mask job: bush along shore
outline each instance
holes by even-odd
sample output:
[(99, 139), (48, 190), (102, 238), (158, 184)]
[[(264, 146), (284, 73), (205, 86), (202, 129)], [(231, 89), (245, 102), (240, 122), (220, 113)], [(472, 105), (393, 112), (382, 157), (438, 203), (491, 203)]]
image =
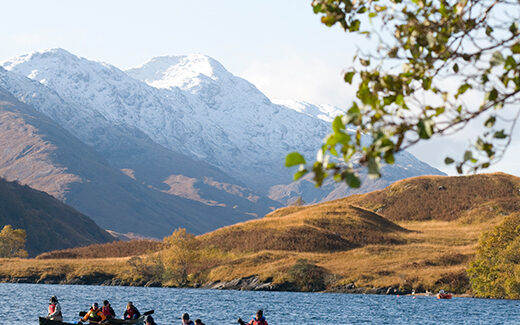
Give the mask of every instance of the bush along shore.
[[(372, 287), (356, 287), (354, 283), (350, 283), (342, 286), (327, 288), (317, 288), (313, 291), (306, 288), (299, 287), (297, 283), (287, 282), (277, 284), (272, 282), (272, 279), (261, 280), (256, 274), (248, 277), (238, 278), (228, 281), (214, 281), (201, 284), (187, 285), (181, 288), (194, 288), (218, 290), (236, 290), (259, 291), (323, 292), (339, 293), (360, 294), (396, 295), (423, 294), (428, 294), (429, 290), (420, 292), (410, 288), (401, 288), (397, 286), (380, 287), (376, 288)], [(161, 283), (150, 281), (146, 282), (140, 281), (130, 282), (115, 278), (108, 274), (98, 273), (70, 278), (64, 276), (49, 276), (41, 277), (37, 275), (21, 277), (5, 277), (0, 279), (1, 283), (24, 283), (47, 284), (88, 285), (113, 286), (133, 286), (156, 287), (164, 287)], [(179, 287), (169, 285), (165, 287)]]

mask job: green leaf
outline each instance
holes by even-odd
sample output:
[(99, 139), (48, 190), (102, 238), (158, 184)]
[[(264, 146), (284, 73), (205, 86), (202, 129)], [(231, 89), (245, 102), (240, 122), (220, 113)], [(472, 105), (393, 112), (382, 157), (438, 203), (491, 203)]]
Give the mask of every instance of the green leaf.
[(471, 160), (473, 157), (472, 152), (470, 150), (466, 150), (468, 151), (465, 151), (464, 156), (463, 160), (464, 158), (464, 162), (465, 161)]
[(485, 127), (489, 128), (493, 127), (496, 121), (496, 117), (494, 116), (489, 117), (484, 123)]
[(305, 164), (306, 162), (304, 158), (300, 153), (296, 152), (291, 152), (293, 153), (289, 153), (286, 157), (285, 167), (290, 167), (298, 165)]
[(345, 73), (344, 78), (345, 82), (346, 82), (350, 84), (352, 84), (353, 76), (354, 78), (355, 73), (356, 72), (353, 71)]
[(401, 94), (399, 94), (396, 96), (395, 103), (400, 106), (404, 106), (405, 102), (404, 100), (404, 96)]
[(340, 130), (346, 129), (345, 128), (345, 126), (342, 121), (342, 116), (336, 116), (332, 123), (332, 128), (335, 133), (340, 132)]
[(454, 159), (453, 159), (450, 157), (446, 157), (444, 161), (445, 164), (448, 165), (454, 163)]
[(380, 168), (379, 157), (369, 157), (368, 160), (368, 176), (371, 178), (377, 178), (381, 177), (380, 170)]
[(423, 87), (424, 90), (429, 90), (431, 86), (432, 82), (432, 79), (430, 78), (423, 78), (423, 83), (422, 81)]
[(511, 49), (512, 53), (517, 54), (519, 54), (520, 52), (520, 41), (517, 42), (513, 45), (512, 45)]
[(384, 156), (385, 162), (388, 164), (394, 164), (395, 162), (395, 158), (392, 151), (387, 151)]
[(417, 126), (418, 128), (418, 133), (420, 138), (423, 139), (429, 139), (433, 134), (433, 130), (434, 122), (430, 119), (422, 119), (424, 120), (420, 120)]
[(455, 65), (453, 67), (453, 71), (456, 73), (458, 73), (459, 69), (459, 67), (457, 63), (455, 63)]
[(490, 60), (491, 67), (492, 66), (497, 66), (503, 64), (504, 60), (504, 58), (501, 52), (497, 51), (495, 52), (494, 52)]
[(360, 63), (364, 66), (369, 66), (370, 64), (370, 60), (361, 59), (360, 57)]
[(489, 92), (488, 96), (488, 100), (491, 101), (495, 101), (497, 99), (498, 95), (498, 91), (494, 88)]
[(354, 173), (348, 172), (345, 177), (345, 180), (348, 186), (352, 188), (359, 188), (361, 184), (359, 177), (357, 177)]
[(514, 69), (516, 66), (516, 62), (513, 57), (514, 56), (509, 55), (506, 59), (505, 64), (505, 69)]
[(472, 88), (473, 87), (469, 84), (466, 83), (462, 85), (458, 88), (457, 94), (454, 96), (457, 98), (461, 95), (465, 93), (468, 90)]
[(293, 178), (294, 180), (295, 181), (296, 181), (309, 172), (308, 171), (307, 169), (302, 169), (304, 170), (300, 170), (295, 173)]
[(495, 132), (493, 137), (497, 139), (504, 139), (508, 137), (508, 136), (505, 132), (504, 130), (500, 130), (500, 131)]
[(356, 19), (357, 20), (355, 20), (351, 23), (349, 27), (349, 31), (352, 32), (359, 31), (360, 25), (360, 21)]

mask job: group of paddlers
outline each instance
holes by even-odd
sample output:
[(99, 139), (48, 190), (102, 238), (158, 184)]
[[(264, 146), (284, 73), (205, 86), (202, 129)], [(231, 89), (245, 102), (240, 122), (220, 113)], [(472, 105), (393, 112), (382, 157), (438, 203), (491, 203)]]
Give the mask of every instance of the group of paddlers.
[[(78, 323), (85, 322), (102, 323), (111, 318), (115, 318), (116, 315), (108, 300), (104, 300), (102, 307), (100, 309), (97, 302), (93, 303), (89, 311), (85, 313)], [(56, 296), (52, 296), (49, 301), (48, 314), (46, 318), (57, 321), (63, 321), (61, 307)], [(132, 302), (128, 302), (122, 317), (126, 320), (138, 319), (141, 315), (138, 309), (134, 306)], [(246, 323), (243, 320), (239, 318), (238, 323), (242, 325), (268, 325), (267, 321), (266, 321), (262, 310), (258, 310), (255, 317), (250, 322)], [(199, 319), (192, 321), (188, 313), (184, 313), (182, 316), (182, 325), (206, 325)], [(147, 325), (157, 325), (151, 315), (149, 315), (145, 312), (146, 317), (144, 319), (144, 323)]]
[[(79, 321), (84, 322), (102, 323), (108, 319), (116, 317), (115, 311), (111, 306), (108, 300), (104, 300), (102, 308), (100, 308), (97, 302), (93, 303), (88, 312), (87, 311)], [(63, 321), (63, 318), (60, 304), (56, 296), (52, 296), (49, 302), (47, 319), (58, 321)], [(123, 314), (123, 319), (128, 320), (137, 319), (142, 316), (138, 309), (134, 306), (132, 302), (128, 302), (125, 310)], [(144, 321), (146, 325), (156, 325), (151, 315), (146, 315)]]

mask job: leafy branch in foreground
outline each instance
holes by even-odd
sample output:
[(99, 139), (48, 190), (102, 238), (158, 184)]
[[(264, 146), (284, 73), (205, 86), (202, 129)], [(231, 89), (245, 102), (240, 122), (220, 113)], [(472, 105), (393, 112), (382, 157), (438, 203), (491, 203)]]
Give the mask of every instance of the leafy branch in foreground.
[(520, 113), (520, 40), (519, 36), (520, 2), (504, 0), (485, 1), (477, 0), (450, 1), (396, 0), (315, 0), (311, 3), (315, 13), (320, 15), (322, 23), (328, 26), (339, 24), (346, 32), (368, 37), (363, 50), (358, 50), (351, 69), (343, 74), (345, 82), (357, 87), (356, 98), (344, 115), (336, 117), (332, 123), (332, 131), (319, 151), (317, 160), (311, 167), (307, 166), (304, 157), (297, 153), (288, 154), (285, 166), (301, 166), (293, 178), (298, 179), (310, 171), (319, 187), (327, 176), (333, 176), (336, 181), (345, 181), (350, 187), (360, 187), (360, 181), (353, 168), (354, 163), (359, 163), (367, 168), (370, 177), (381, 177), (381, 163), (393, 164), (395, 154), (435, 135), (451, 135), (461, 130), (472, 121), (483, 125), (481, 132), (459, 159), (445, 157), (445, 164), (455, 164), (458, 173), (472, 172), (487, 167), (501, 159), (511, 141), (511, 134)]

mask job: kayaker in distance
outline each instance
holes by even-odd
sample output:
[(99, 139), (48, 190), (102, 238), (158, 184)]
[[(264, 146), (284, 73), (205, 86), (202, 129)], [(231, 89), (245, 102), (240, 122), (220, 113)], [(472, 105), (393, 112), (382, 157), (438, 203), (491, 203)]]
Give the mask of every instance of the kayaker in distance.
[(81, 320), (82, 321), (86, 322), (87, 321), (96, 322), (100, 322), (105, 320), (106, 318), (104, 314), (102, 312), (98, 305), (99, 304), (95, 302), (90, 309)]
[(108, 300), (104, 300), (102, 310), (102, 312), (108, 320), (110, 318), (115, 318), (116, 315)]
[(58, 321), (62, 321), (63, 320), (62, 316), (61, 307), (56, 296), (52, 296), (50, 299), (48, 309), (48, 314), (46, 318), (52, 320)]
[(188, 313), (184, 313), (182, 316), (182, 325), (194, 325), (194, 322), (190, 320), (189, 314)]
[(238, 323), (242, 325), (246, 324), (251, 325), (268, 325), (268, 324), (264, 316), (263, 317), (263, 312), (262, 310), (258, 310), (255, 317), (248, 323), (246, 323), (240, 318), (238, 319)]
[(136, 319), (140, 317), (141, 315), (137, 308), (134, 306), (132, 302), (128, 302), (126, 309), (124, 313), (124, 319)]

